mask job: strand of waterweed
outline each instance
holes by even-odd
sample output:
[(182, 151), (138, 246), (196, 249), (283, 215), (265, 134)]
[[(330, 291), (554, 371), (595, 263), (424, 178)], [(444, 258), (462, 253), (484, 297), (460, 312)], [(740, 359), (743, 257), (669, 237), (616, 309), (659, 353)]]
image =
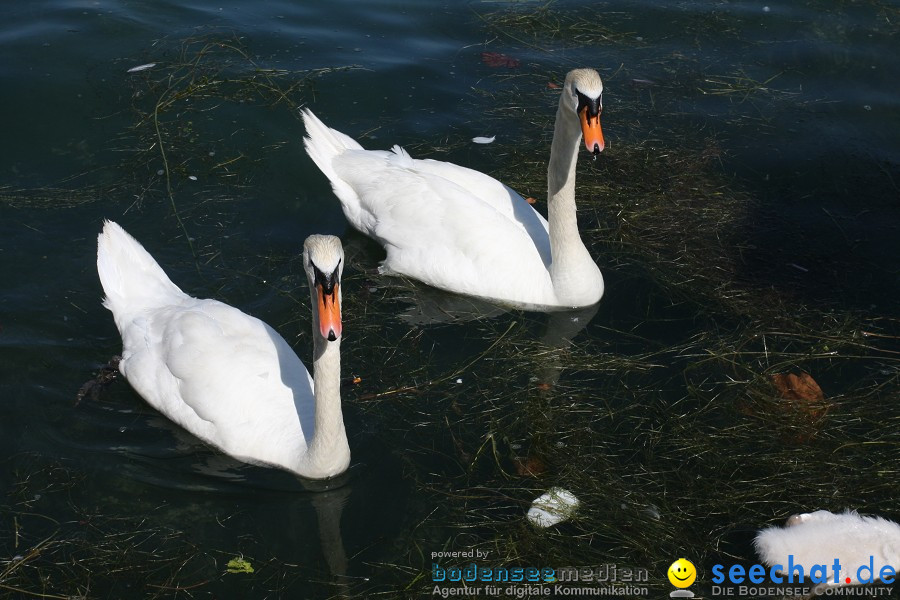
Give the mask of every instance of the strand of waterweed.
[[(222, 87), (231, 84), (238, 86), (238, 91), (250, 89), (270, 106), (286, 105), (294, 119), (300, 120), (296, 110), (302, 105), (302, 101), (293, 97), (314, 79), (336, 71), (360, 68), (356, 65), (321, 68), (299, 72), (261, 67), (236, 38), (227, 39), (219, 38), (191, 38), (182, 43), (180, 60), (169, 65), (169, 72), (162, 82), (165, 86), (155, 99), (152, 109), (148, 115), (138, 120), (134, 128), (140, 128), (148, 118), (152, 123), (153, 137), (163, 166), (166, 194), (174, 216), (189, 246), (197, 268), (199, 269), (198, 256), (175, 196), (172, 168), (162, 124), (162, 114), (173, 107), (177, 102), (197, 98), (229, 100), (230, 96)], [(250, 75), (243, 77), (227, 77), (220, 76), (226, 68), (235, 68), (250, 71)], [(218, 162), (214, 169), (223, 168), (237, 161), (241, 156)], [(288, 77), (293, 79), (285, 86), (280, 84), (278, 80)], [(224, 51), (224, 58), (218, 55)]]
[(195, 260), (195, 267), (198, 273), (200, 273), (200, 266), (197, 260), (198, 257), (193, 245), (192, 239), (182, 219), (175, 201), (174, 195), (171, 183), (171, 175), (163, 141), (159, 126), (159, 102), (154, 109), (154, 126), (156, 133), (158, 145), (164, 168), (167, 194), (176, 220), (187, 242), (192, 255)]
[(34, 597), (58, 600), (73, 600), (73, 596), (68, 595), (64, 596), (36, 592), (0, 583), (0, 589), (2, 589)]
[[(167, 108), (178, 99), (191, 96), (208, 87), (212, 87), (220, 82), (215, 80), (197, 86), (195, 78), (202, 62), (212, 47), (226, 48), (235, 52), (260, 72), (262, 72), (249, 55), (242, 49), (233, 44), (220, 41), (206, 43), (188, 64), (192, 67), (182, 76), (173, 82), (170, 75), (170, 85), (157, 100), (153, 112), (153, 123), (161, 158), (163, 162), (167, 194), (176, 220), (185, 237), (195, 261), (195, 267), (200, 273), (200, 267), (192, 239), (181, 216), (175, 201), (171, 178), (171, 174), (165, 148), (165, 143), (163, 139), (159, 124), (159, 113), (162, 108)], [(272, 84), (271, 80), (266, 75), (269, 85), (265, 86), (268, 91), (276, 93), (280, 101), (284, 100), (290, 103), (287, 93), (299, 85), (298, 81), (286, 93)], [(173, 93), (181, 83), (190, 79), (190, 83), (182, 95)], [(167, 100), (168, 95), (173, 97)]]
[[(583, 6), (577, 11), (558, 10), (553, 7), (555, 0), (550, 0), (537, 7), (529, 6), (523, 10), (515, 4), (504, 10), (482, 13), (473, 7), (472, 10), (480, 21), (495, 34), (541, 52), (550, 53), (553, 44), (566, 43), (577, 44), (581, 46), (631, 43), (637, 45), (641, 44), (632, 31), (623, 31), (619, 28), (613, 28), (606, 25), (612, 16), (622, 20), (630, 18), (627, 13), (604, 11)], [(572, 59), (557, 56), (556, 60), (572, 64)]]

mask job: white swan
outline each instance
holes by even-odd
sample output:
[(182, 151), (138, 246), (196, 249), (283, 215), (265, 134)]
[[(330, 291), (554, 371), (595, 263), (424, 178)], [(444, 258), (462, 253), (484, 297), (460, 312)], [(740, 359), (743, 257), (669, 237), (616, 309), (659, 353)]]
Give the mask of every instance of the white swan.
[(124, 344), (119, 369), (132, 386), (150, 405), (199, 438), (241, 461), (283, 468), (306, 478), (327, 478), (341, 473), (349, 466), (350, 452), (342, 417), (340, 397), (341, 277), (344, 254), (339, 240), (332, 236), (310, 236), (304, 243), (303, 262), (310, 285), (313, 309), (314, 381), (285, 340), (267, 324), (217, 300), (193, 298), (180, 291), (143, 247), (117, 224), (107, 221), (98, 239), (98, 272), (106, 297), (103, 305), (111, 310)]
[[(768, 566), (779, 565), (787, 576), (789, 564), (803, 566), (804, 583), (810, 581), (811, 571), (815, 565), (825, 565), (815, 575), (820, 579), (827, 578), (819, 588), (867, 583), (880, 578), (881, 570), (886, 566), (892, 567), (893, 573), (900, 569), (900, 524), (878, 517), (859, 516), (854, 510), (836, 514), (823, 510), (794, 515), (788, 519), (784, 528), (769, 527), (759, 532), (754, 541), (754, 545), (762, 561)], [(839, 573), (834, 572), (835, 559), (839, 561)], [(798, 581), (795, 570), (794, 581)]]
[(567, 75), (559, 103), (548, 171), (548, 203), (549, 223), (516, 192), (483, 173), (442, 161), (413, 159), (397, 145), (391, 151), (367, 151), (349, 137), (324, 125), (309, 109), (302, 111), (307, 133), (304, 143), (309, 155), (330, 181), (349, 222), (358, 230), (380, 242), (388, 253), (380, 268), (384, 273), (407, 275), (444, 290), (474, 296), (517, 307), (540, 310), (589, 306), (599, 302), (604, 290), (603, 277), (580, 238), (576, 220), (575, 185), (576, 160), (582, 132), (587, 149), (596, 155), (605, 148), (600, 125), (602, 82), (595, 70), (577, 69)]

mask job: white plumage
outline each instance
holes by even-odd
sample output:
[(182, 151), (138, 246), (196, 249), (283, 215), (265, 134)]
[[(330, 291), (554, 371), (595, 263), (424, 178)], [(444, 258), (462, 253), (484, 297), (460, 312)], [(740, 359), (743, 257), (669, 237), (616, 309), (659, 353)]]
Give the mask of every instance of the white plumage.
[[(150, 405), (199, 438), (242, 461), (283, 468), (306, 477), (321, 478), (337, 475), (348, 467), (350, 455), (340, 410), (339, 385), (339, 341), (320, 340), (314, 314), (314, 334), (317, 349), (316, 384), (286, 341), (267, 324), (217, 300), (191, 298), (180, 290), (138, 242), (114, 222), (106, 222), (98, 240), (98, 272), (106, 297), (103, 304), (112, 312), (124, 345), (119, 369), (132, 386)], [(338, 238), (314, 236), (304, 246), (304, 262), (313, 287), (312, 264), (338, 276), (343, 255)]]
[[(804, 576), (808, 579), (813, 565), (826, 565), (829, 586), (860, 584), (858, 569), (864, 565), (868, 567), (862, 571), (863, 578), (878, 579), (881, 568), (888, 565), (900, 571), (900, 524), (878, 517), (861, 516), (854, 511), (835, 514), (823, 509), (815, 512), (795, 515), (789, 518), (784, 528), (773, 526), (760, 531), (754, 542), (757, 552), (767, 566), (780, 565), (786, 568), (791, 555), (793, 564), (804, 566)], [(838, 579), (834, 579), (833, 566), (835, 559), (839, 560), (841, 567)], [(869, 574), (870, 556), (874, 572)]]
[[(591, 138), (590, 150), (596, 153), (603, 149), (598, 110), (602, 85), (596, 71), (581, 69), (569, 73), (560, 101), (548, 175), (549, 223), (516, 192), (483, 173), (442, 161), (412, 159), (399, 145), (388, 151), (366, 151), (353, 139), (324, 125), (309, 109), (302, 112), (308, 136), (304, 140), (307, 152), (330, 181), (351, 226), (380, 242), (388, 253), (380, 268), (387, 274), (404, 274), (445, 290), (530, 309), (572, 308), (596, 304), (604, 292), (602, 275), (579, 237), (575, 212), (574, 186), (576, 159), (583, 129)], [(596, 115), (579, 119), (590, 107), (582, 106), (590, 95)]]

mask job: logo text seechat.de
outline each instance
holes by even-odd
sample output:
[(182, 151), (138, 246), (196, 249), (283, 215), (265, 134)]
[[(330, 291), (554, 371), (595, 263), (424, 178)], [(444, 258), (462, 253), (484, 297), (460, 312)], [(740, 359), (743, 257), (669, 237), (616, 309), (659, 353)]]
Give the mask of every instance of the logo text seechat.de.
[[(768, 572), (768, 580), (775, 584), (788, 583), (805, 583), (807, 575), (810, 583), (816, 584), (825, 583), (866, 584), (879, 580), (886, 584), (893, 583), (896, 576), (896, 569), (890, 565), (885, 565), (877, 569), (874, 565), (874, 557), (870, 555), (868, 564), (861, 565), (855, 570), (855, 579), (842, 573), (842, 566), (837, 558), (831, 565), (819, 564), (813, 565), (807, 572), (802, 565), (793, 562), (794, 556), (789, 554), (787, 567), (780, 564), (772, 565)], [(727, 581), (732, 584), (741, 584), (747, 582), (758, 584), (766, 582), (766, 568), (758, 563), (746, 569), (743, 565), (731, 565), (726, 574), (724, 565), (718, 564), (712, 567), (712, 583), (721, 584)], [(845, 573), (854, 573), (851, 568)]]

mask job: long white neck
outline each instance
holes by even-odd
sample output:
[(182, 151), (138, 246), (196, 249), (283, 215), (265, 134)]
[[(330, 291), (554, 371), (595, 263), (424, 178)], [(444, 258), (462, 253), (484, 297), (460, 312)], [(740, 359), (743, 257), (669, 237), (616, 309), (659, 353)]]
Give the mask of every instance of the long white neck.
[(581, 130), (574, 114), (562, 105), (562, 98), (557, 114), (548, 170), (548, 214), (551, 257), (550, 275), (557, 298), (560, 303), (581, 306), (598, 300), (603, 290), (603, 282), (600, 272), (580, 238), (577, 221), (575, 194), (576, 164), (581, 138)]
[(313, 322), (314, 356), (313, 369), (315, 405), (314, 431), (306, 454), (303, 459), (302, 472), (305, 476), (322, 478), (336, 475), (344, 471), (349, 465), (350, 451), (342, 416), (340, 393), (340, 339), (330, 342), (322, 338), (318, 330), (318, 319), (314, 316)]

